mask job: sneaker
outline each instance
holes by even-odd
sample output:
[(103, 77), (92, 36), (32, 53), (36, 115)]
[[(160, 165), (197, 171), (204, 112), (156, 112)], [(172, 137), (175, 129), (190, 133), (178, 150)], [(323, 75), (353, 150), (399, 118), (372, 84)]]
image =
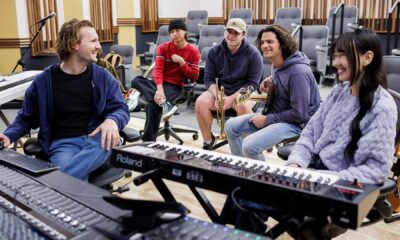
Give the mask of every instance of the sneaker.
[(216, 139), (214, 135), (212, 133), (211, 136), (212, 138), (210, 143), (203, 142), (203, 149), (206, 150), (213, 150), (213, 149), (215, 142)]
[(172, 116), (177, 110), (177, 108), (176, 106), (171, 104), (170, 102), (166, 101), (160, 104), (160, 105), (162, 108), (162, 119), (165, 120)]

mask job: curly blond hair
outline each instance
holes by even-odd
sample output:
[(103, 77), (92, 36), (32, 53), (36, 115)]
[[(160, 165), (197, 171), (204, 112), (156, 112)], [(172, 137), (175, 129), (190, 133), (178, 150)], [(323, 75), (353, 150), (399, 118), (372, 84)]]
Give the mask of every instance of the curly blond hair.
[(56, 48), (57, 54), (60, 60), (63, 61), (69, 59), (71, 55), (74, 51), (73, 47), (77, 44), (79, 44), (81, 40), (79, 34), (80, 29), (84, 27), (94, 27), (92, 23), (90, 21), (86, 20), (81, 20), (81, 21), (75, 18), (65, 23), (64, 23), (61, 28), (56, 44)]

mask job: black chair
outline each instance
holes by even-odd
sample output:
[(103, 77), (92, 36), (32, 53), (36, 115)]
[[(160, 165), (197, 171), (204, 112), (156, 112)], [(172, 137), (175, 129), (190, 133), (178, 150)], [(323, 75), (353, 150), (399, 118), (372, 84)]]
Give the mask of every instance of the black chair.
[[(184, 141), (182, 139), (177, 133), (190, 133), (194, 134), (192, 136), (193, 141), (198, 139), (198, 130), (183, 128), (173, 127), (172, 123), (171, 125), (168, 117), (167, 119), (164, 119), (164, 125), (158, 131), (157, 136), (165, 135), (164, 136), (167, 141), (172, 137), (179, 141), (179, 144), (182, 145)], [(179, 115), (179, 113), (175, 113), (174, 115)]]
[(383, 58), (383, 70), (385, 71), (389, 88), (392, 89), (397, 92), (400, 92), (400, 67), (399, 69), (400, 63), (400, 55), (396, 56), (397, 55), (385, 55)]
[[(197, 141), (198, 137), (198, 131), (193, 129), (183, 128), (173, 127), (169, 120), (171, 118), (169, 117), (165, 119), (164, 118), (164, 123), (163, 127), (160, 127), (158, 131), (157, 136), (165, 135), (164, 136), (167, 141), (172, 137), (178, 141), (180, 145), (182, 145), (184, 141), (182, 139), (177, 133), (192, 133), (192, 139)], [(189, 104), (189, 100), (193, 91), (193, 89), (196, 84), (195, 82), (186, 81), (181, 96), (174, 100), (173, 104), (177, 105), (181, 105), (187, 102), (187, 107)], [(175, 115), (179, 115), (180, 113), (179, 112), (175, 112), (173, 116)]]
[[(160, 127), (158, 131), (157, 136), (165, 135), (164, 136), (166, 141), (167, 140), (168, 141), (171, 137), (175, 138), (179, 143), (180, 145), (184, 144), (182, 138), (177, 135), (177, 133), (193, 133), (192, 137), (193, 141), (198, 139), (198, 130), (183, 128), (173, 127), (169, 120), (171, 118), (169, 117), (165, 119), (164, 118), (164, 123), (163, 127)], [(181, 96), (174, 100), (173, 104), (177, 105), (178, 104), (183, 104), (184, 102), (188, 102), (187, 106), (188, 104), (189, 106), (189, 100), (193, 91), (193, 89), (196, 84), (196, 83), (188, 81), (186, 81)], [(146, 71), (143, 75), (144, 78), (148, 78), (149, 79), (155, 66), (155, 62), (153, 62)], [(176, 111), (174, 115), (178, 115), (180, 114)], [(144, 133), (141, 129), (140, 134)]]
[(201, 50), (200, 61), (200, 65), (199, 63), (200, 70), (199, 79), (194, 83), (192, 83), (186, 88), (188, 92), (187, 93), (188, 98), (187, 105), (188, 106), (193, 102), (195, 102), (196, 98), (200, 95), (205, 91), (207, 90), (207, 89), (204, 84), (204, 73), (207, 57), (209, 50), (212, 47), (205, 47)]
[(258, 35), (261, 30), (269, 26), (270, 25), (262, 24), (263, 25), (258, 24), (256, 25), (248, 25), (247, 30), (246, 36), (245, 36), (249, 43), (255, 46), (255, 43)]
[(224, 38), (225, 26), (223, 25), (204, 25), (201, 30), (198, 44), (198, 48), (200, 52), (206, 47), (211, 47), (215, 45), (215, 44), (219, 44)]
[(197, 44), (199, 39), (200, 31), (201, 27), (208, 24), (208, 12), (205, 10), (192, 10), (187, 12), (186, 24), (188, 31), (188, 41), (192, 43)]
[[(170, 41), (170, 35), (168, 29), (169, 25), (161, 25), (159, 29), (157, 39), (155, 43), (153, 42), (147, 42), (145, 43), (149, 45), (149, 50), (141, 55), (138, 55), (143, 58), (143, 63), (146, 65), (151, 65), (154, 59), (157, 46), (158, 46), (163, 43), (166, 42)], [(148, 69), (144, 69), (145, 72)]]
[(324, 25), (315, 25), (311, 26), (302, 26), (303, 30), (302, 48), (302, 52), (306, 54), (306, 55), (310, 61), (310, 67), (316, 77), (317, 82), (322, 83), (326, 73), (326, 64), (328, 52), (328, 33), (329, 29)]
[[(356, 6), (346, 6), (344, 7), (343, 26), (343, 32), (347, 32), (352, 31), (351, 25), (352, 26), (357, 24), (357, 20), (358, 10)], [(331, 35), (333, 30), (333, 17), (335, 10), (336, 12), (336, 7), (332, 7), (329, 12), (328, 19), (326, 23), (328, 27), (330, 32), (329, 35)], [(339, 11), (337, 16), (336, 18), (335, 27), (335, 31), (334, 36), (335, 34), (335, 40), (340, 34), (340, 20), (341, 12)]]
[(229, 19), (234, 18), (239, 18), (243, 19), (243, 20), (247, 25), (252, 24), (252, 9), (248, 8), (244, 9), (232, 9), (230, 12)]
[(133, 77), (133, 73), (132, 69), (134, 56), (134, 48), (130, 45), (119, 45), (115, 44), (111, 46), (110, 51), (120, 55), (122, 58), (122, 64), (115, 66), (116, 70), (119, 75), (121, 82), (125, 89), (127, 87), (126, 79), (131, 80)]
[[(112, 183), (115, 181), (124, 177), (131, 177), (131, 172), (125, 169), (112, 167), (109, 167), (102, 167), (92, 172), (89, 176), (89, 183), (93, 184), (99, 187), (109, 190), (113, 190)], [(36, 137), (32, 138), (28, 138), (25, 142), (23, 146), (23, 150), (25, 155), (34, 156), (37, 158), (44, 160), (48, 160), (47, 156), (44, 155), (41, 147)], [(123, 145), (127, 142), (134, 142), (140, 140), (140, 134), (136, 130), (129, 128), (124, 128), (120, 133), (120, 135), (123, 139)], [(127, 189), (123, 190), (126, 191)]]
[(277, 10), (276, 16), (274, 22), (274, 24), (276, 24), (280, 25), (284, 27), (290, 32), (292, 27), (292, 24), (301, 24), (302, 20), (302, 9), (300, 8), (281, 8)]

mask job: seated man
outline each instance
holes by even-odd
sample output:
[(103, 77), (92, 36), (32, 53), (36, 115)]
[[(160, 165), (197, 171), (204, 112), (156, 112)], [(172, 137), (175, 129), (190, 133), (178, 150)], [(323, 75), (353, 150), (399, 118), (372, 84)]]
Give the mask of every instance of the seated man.
[[(210, 49), (207, 58), (204, 74), (204, 83), (208, 90), (201, 94), (196, 101), (195, 108), (196, 117), (204, 140), (203, 149), (212, 150), (216, 138), (211, 134), (212, 120), (212, 111), (217, 110), (218, 101), (220, 101), (217, 91), (217, 87), (224, 86), (225, 96), (223, 110), (234, 109), (238, 115), (246, 114), (252, 112), (252, 103), (246, 103), (234, 104), (235, 100), (241, 89), (251, 87), (253, 90), (257, 88), (262, 75), (262, 59), (256, 48), (245, 39), (246, 25), (242, 19), (238, 18), (234, 18), (229, 20), (226, 26), (226, 32), (225, 39), (219, 44)], [(218, 78), (218, 86), (216, 86), (216, 78)]]
[(36, 77), (26, 92), (23, 106), (13, 123), (0, 136), (0, 140), (5, 146), (25, 135), (32, 129), (39, 127), (38, 140), (44, 152), (55, 165), (59, 166), (61, 171), (81, 179), (87, 180), (89, 173), (106, 164), (110, 154), (110, 149), (119, 143), (119, 131), (129, 122), (129, 113), (118, 86), (118, 83), (108, 71), (96, 65), (97, 58), (96, 54), (101, 48), (96, 31), (91, 23), (86, 20), (81, 21), (74, 19), (63, 24), (60, 31), (56, 47), (61, 63), (50, 66), (42, 73)]
[(260, 86), (260, 91), (266, 91), (266, 84), (271, 77), (275, 87), (275, 94), (272, 101), (265, 114), (255, 113), (229, 119), (226, 124), (226, 133), (228, 141), (232, 154), (260, 160), (264, 160), (263, 150), (267, 149), (271, 147), (285, 139), (299, 135), (303, 126), (317, 110), (320, 103), (320, 97), (318, 87), (312, 71), (309, 66), (309, 59), (302, 53), (297, 51), (297, 45), (294, 39), (286, 29), (278, 25), (272, 25), (260, 31), (257, 38), (257, 45), (261, 53), (272, 62), (273, 69), (272, 76), (264, 80)]
[(169, 117), (176, 111), (177, 107), (170, 103), (181, 95), (185, 79), (189, 79), (193, 81), (197, 81), (199, 74), (199, 68), (200, 54), (198, 49), (192, 45), (188, 43), (187, 38), (188, 33), (185, 23), (180, 19), (172, 19), (169, 24), (169, 29), (171, 41), (161, 44), (157, 49), (155, 61), (155, 67), (153, 73), (153, 81), (142, 77), (136, 77), (132, 82), (132, 87), (138, 90), (145, 98), (148, 103), (146, 109), (146, 119), (144, 131), (142, 138), (143, 141), (154, 141), (156, 140), (161, 118), (165, 119)]

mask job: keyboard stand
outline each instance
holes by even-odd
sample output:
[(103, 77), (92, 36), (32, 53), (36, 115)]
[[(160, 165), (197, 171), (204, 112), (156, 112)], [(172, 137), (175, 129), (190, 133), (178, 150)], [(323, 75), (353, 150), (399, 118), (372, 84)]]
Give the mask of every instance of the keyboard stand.
[(217, 223), (224, 225), (226, 224), (224, 222), (213, 206), (201, 189), (193, 186), (192, 185), (188, 185), (191, 191), (192, 191), (196, 198), (212, 221), (212, 222)]
[[(135, 177), (134, 182), (135, 185), (138, 186), (146, 182), (151, 179), (157, 189), (165, 201), (177, 201), (161, 177), (158, 175), (159, 169), (154, 169)], [(224, 225), (226, 224), (224, 222), (201, 189), (194, 186), (188, 184), (189, 189), (190, 189), (198, 201), (212, 221), (212, 222)]]
[[(281, 216), (277, 225), (267, 231), (264, 235), (273, 239), (279, 236), (285, 232), (290, 232), (291, 235), (296, 236), (300, 234), (307, 234), (304, 236), (311, 236), (315, 237), (314, 233), (309, 230), (318, 229), (320, 234), (325, 225), (320, 224), (325, 220), (314, 218), (303, 219), (303, 217), (295, 214), (286, 214), (288, 215)], [(156, 188), (164, 199), (166, 201), (177, 201), (159, 174), (160, 169), (157, 168), (144, 173), (134, 178), (135, 185), (138, 186), (150, 180), (153, 182)], [(226, 224), (201, 189), (192, 185), (188, 184), (187, 185), (194, 195), (212, 222), (224, 225)], [(336, 228), (340, 231), (346, 231), (342, 228)], [(324, 231), (328, 234), (327, 230)]]
[(151, 179), (153, 183), (164, 199), (166, 201), (172, 201), (177, 202), (175, 198), (165, 183), (162, 179), (163, 178), (158, 177), (154, 177)]

